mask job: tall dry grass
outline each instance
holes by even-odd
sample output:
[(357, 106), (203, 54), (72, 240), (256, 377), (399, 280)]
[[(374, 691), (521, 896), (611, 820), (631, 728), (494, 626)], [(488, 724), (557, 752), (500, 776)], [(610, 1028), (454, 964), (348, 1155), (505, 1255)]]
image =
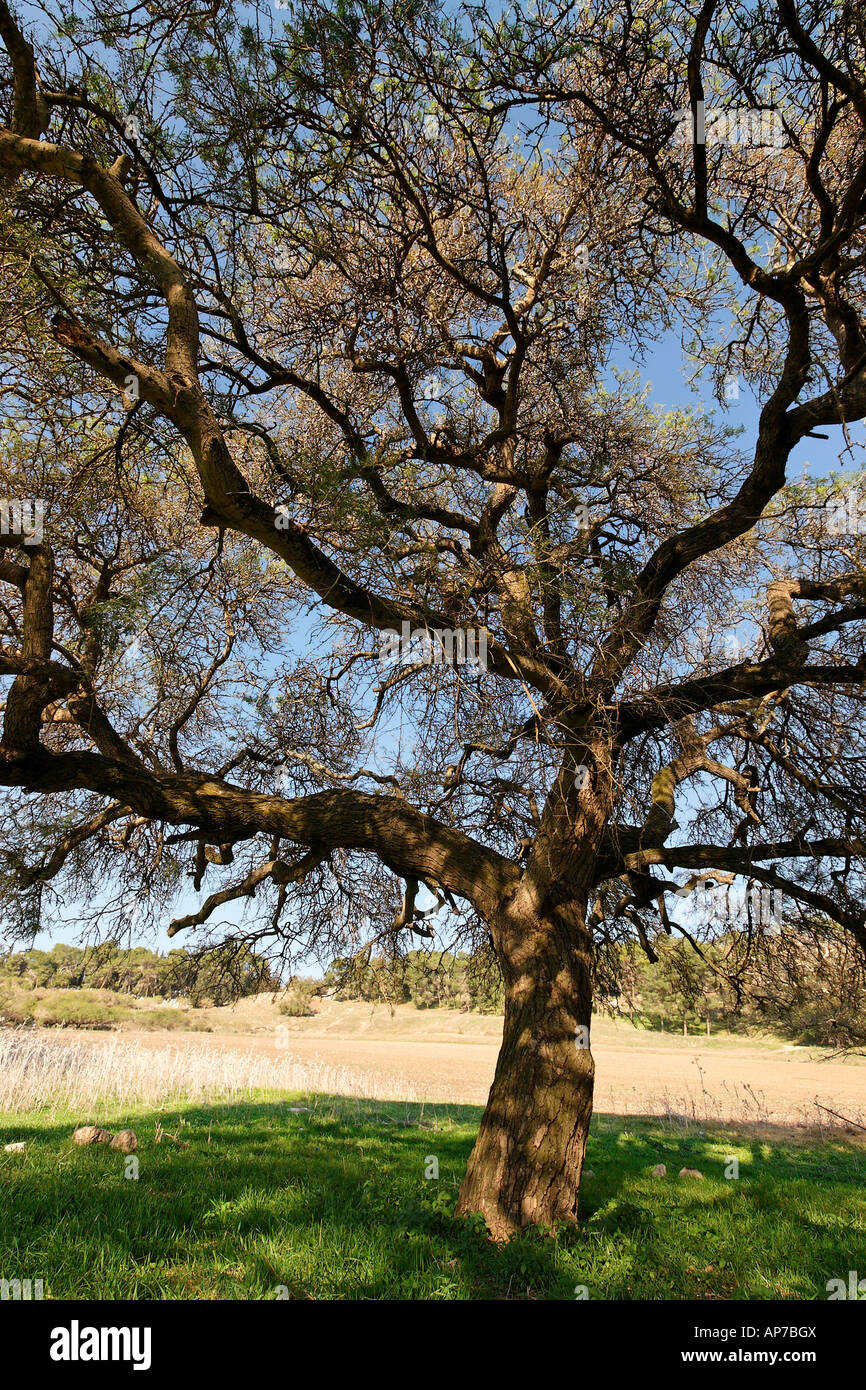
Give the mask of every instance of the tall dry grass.
[(115, 1103), (121, 1106), (158, 1105), (185, 1100), (239, 1100), (257, 1091), (312, 1092), (367, 1099), (419, 1101), (414, 1084), (399, 1076), (379, 1073), (373, 1082), (361, 1072), (312, 1061), (300, 1062), (289, 1055), (276, 1057), (205, 1046), (148, 1046), (137, 1038), (115, 1033), (99, 1044), (58, 1040), (28, 1029), (0, 1030), (0, 1112), (90, 1113), (93, 1103)]
[[(165, 1106), (184, 1101), (235, 1101), (263, 1091), (416, 1104), (479, 1104), (477, 1080), (465, 1083), (438, 1079), (432, 1087), (417, 1079), (368, 1064), (355, 1067), (291, 1055), (291, 1041), (268, 1052), (194, 1042), (187, 1036), (175, 1042), (149, 1041), (146, 1034), (110, 1033), (84, 1040), (56, 1037), (44, 1030), (0, 1028), (0, 1113), (46, 1112), (93, 1116), (95, 1107)], [(810, 1101), (769, 1094), (747, 1083), (707, 1085), (703, 1069), (695, 1058), (696, 1084), (673, 1088), (665, 1085), (608, 1083), (597, 1089), (596, 1110), (623, 1115), (655, 1116), (675, 1130), (705, 1125), (780, 1125), (866, 1135), (866, 1107), (848, 1099), (843, 1105), (819, 1096)]]

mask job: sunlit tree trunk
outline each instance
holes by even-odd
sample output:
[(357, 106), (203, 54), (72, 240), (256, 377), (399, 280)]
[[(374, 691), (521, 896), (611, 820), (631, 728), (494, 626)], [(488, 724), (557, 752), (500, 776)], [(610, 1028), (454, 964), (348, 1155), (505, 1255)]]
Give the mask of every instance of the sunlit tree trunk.
[(506, 942), (500, 952), (505, 980), (505, 1020), (502, 1046), (481, 1127), (460, 1192), (459, 1213), (482, 1212), (493, 1237), (499, 1240), (528, 1225), (548, 1226), (577, 1218), (579, 1184), (592, 1111), (594, 1065), (589, 1043), (592, 1000), (589, 942), (581, 909), (579, 924), (556, 917), (521, 924), (518, 946), (510, 950)]

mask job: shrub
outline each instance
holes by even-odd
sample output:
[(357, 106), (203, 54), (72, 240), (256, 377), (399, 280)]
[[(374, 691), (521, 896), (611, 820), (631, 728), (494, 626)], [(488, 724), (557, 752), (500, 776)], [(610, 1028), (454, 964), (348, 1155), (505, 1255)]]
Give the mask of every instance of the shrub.
[(323, 986), (322, 982), (311, 978), (298, 978), (291, 980), (278, 1007), (280, 1014), (290, 1017), (308, 1017), (314, 1015), (315, 1011), (312, 1001), (321, 994)]

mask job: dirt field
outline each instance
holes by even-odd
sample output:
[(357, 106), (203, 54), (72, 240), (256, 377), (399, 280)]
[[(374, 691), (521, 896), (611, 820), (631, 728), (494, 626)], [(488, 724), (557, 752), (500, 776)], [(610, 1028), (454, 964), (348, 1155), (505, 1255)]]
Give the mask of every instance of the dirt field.
[[(837, 1058), (816, 1049), (797, 1048), (772, 1040), (690, 1037), (638, 1031), (628, 1023), (599, 1019), (594, 1025), (592, 1048), (596, 1063), (596, 1110), (604, 1112), (675, 1116), (693, 1119), (814, 1126), (835, 1123), (824, 1107), (866, 1126), (866, 1058)], [(268, 995), (229, 1008), (197, 1011), (196, 1022), (215, 1031), (141, 1033), (141, 1045), (177, 1048), (179, 1066), (185, 1047), (248, 1051), (339, 1070), (364, 1083), (366, 1093), (375, 1099), (390, 1096), (403, 1084), (406, 1098), (483, 1104), (493, 1077), (502, 1019), (401, 1006), (393, 1011), (362, 1004), (327, 1002), (314, 1019), (282, 1019)], [(72, 1036), (98, 1045), (105, 1033), (51, 1029), (53, 1037)]]

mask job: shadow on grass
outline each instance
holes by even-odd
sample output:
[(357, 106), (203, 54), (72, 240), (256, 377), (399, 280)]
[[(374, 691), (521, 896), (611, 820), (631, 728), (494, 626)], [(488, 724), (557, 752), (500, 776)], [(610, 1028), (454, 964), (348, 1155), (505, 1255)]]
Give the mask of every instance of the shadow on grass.
[[(3, 1142), (25, 1139), (25, 1154), (0, 1155), (0, 1277), (42, 1277), (56, 1298), (327, 1298), (354, 1299), (571, 1298), (585, 1285), (591, 1298), (822, 1297), (826, 1280), (853, 1268), (848, 1252), (866, 1241), (863, 1150), (835, 1139), (804, 1148), (779, 1126), (752, 1126), (748, 1135), (717, 1127), (674, 1132), (656, 1117), (594, 1116), (578, 1227), (551, 1235), (531, 1232), (501, 1249), (491, 1245), (478, 1223), (454, 1218), (457, 1192), (481, 1114), (481, 1107), (368, 1101), (322, 1095), (295, 1100), (269, 1099), (179, 1105), (122, 1115), (112, 1107), (77, 1119), (136, 1129), (139, 1139), (137, 1176), (132, 1180), (123, 1154), (101, 1147), (78, 1149), (69, 1143), (75, 1120), (23, 1117), (2, 1126)], [(677, 1179), (680, 1167), (699, 1168), (705, 1181)], [(669, 1170), (664, 1180), (649, 1176), (659, 1162)], [(737, 1180), (724, 1171), (734, 1157), (740, 1166)]]

